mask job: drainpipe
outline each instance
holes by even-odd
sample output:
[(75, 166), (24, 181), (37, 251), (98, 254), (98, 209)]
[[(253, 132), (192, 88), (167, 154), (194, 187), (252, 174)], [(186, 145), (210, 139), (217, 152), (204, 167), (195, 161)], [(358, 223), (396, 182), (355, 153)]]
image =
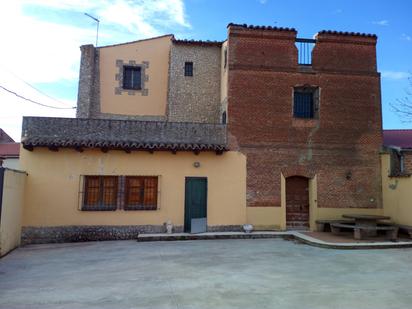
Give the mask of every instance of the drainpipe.
[(4, 180), (5, 168), (1, 167), (0, 168), (0, 224), (1, 222), (2, 207), (3, 197), (3, 192)]

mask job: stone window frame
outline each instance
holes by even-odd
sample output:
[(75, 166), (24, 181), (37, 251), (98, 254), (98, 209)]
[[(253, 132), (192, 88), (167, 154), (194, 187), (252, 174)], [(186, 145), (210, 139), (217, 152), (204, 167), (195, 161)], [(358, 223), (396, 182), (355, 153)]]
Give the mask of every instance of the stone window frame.
[[(148, 96), (148, 90), (146, 82), (148, 82), (149, 78), (146, 69), (150, 68), (149, 67), (149, 61), (142, 61), (142, 63), (138, 63), (134, 60), (130, 60), (126, 62), (120, 59), (116, 59), (116, 66), (118, 71), (115, 76), (115, 80), (118, 81), (118, 85), (115, 89), (115, 95), (121, 95), (126, 92), (129, 95), (135, 95), (139, 93), (143, 96)], [(123, 86), (124, 67), (136, 67), (140, 68), (141, 74), (141, 89), (124, 89)]]

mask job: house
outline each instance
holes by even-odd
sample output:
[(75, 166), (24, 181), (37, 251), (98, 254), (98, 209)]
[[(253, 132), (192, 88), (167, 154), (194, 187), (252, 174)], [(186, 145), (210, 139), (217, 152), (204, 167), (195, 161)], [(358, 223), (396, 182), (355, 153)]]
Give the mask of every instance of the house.
[(1, 166), (13, 169), (18, 169), (19, 167), (19, 161), (20, 143), (16, 143), (4, 130), (0, 129), (0, 166)]
[(412, 213), (411, 209), (412, 191), (412, 130), (383, 130), (383, 141), (384, 147), (381, 154), (383, 199), (384, 207), (384, 214), (391, 217), (393, 221), (399, 224), (412, 226)]
[(408, 177), (412, 171), (412, 130), (383, 130), (383, 143), (385, 147), (391, 154), (391, 176), (404, 176)]
[(22, 228), (22, 240), (27, 243), (73, 240), (134, 238), (138, 232), (164, 232), (166, 222), (173, 223), (175, 232), (240, 230), (243, 224), (250, 223), (258, 229), (315, 229), (315, 220), (341, 216), (346, 213), (380, 214), (383, 210), (380, 151), (382, 146), (380, 79), (376, 64), (376, 35), (321, 30), (313, 39), (298, 38), (296, 29), (228, 24), (228, 38), (222, 42), (179, 40), (172, 35), (102, 47), (82, 46), (77, 113), (77, 118), (23, 117), (21, 168), (27, 172)]

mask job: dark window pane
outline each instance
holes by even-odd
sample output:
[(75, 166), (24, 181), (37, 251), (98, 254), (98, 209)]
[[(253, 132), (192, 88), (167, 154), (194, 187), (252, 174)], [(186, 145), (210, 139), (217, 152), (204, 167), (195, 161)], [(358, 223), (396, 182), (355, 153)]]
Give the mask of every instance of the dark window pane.
[(226, 111), (222, 113), (222, 124), (226, 124), (227, 122), (227, 116)]
[(307, 92), (295, 91), (294, 94), (294, 117), (301, 118), (313, 118), (314, 116), (314, 107), (313, 92)]
[(193, 76), (193, 62), (185, 62), (185, 76)]
[(123, 69), (123, 88), (125, 89), (140, 90), (141, 88), (141, 68), (139, 67), (129, 67), (125, 66)]

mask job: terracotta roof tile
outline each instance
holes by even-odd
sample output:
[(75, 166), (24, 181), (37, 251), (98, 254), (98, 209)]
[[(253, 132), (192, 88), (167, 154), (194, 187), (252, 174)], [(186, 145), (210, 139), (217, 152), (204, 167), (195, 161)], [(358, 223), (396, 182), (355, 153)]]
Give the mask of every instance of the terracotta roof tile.
[(15, 142), (5, 131), (0, 128), (0, 143), (11, 143)]
[(24, 117), (22, 143), (25, 149), (30, 149), (36, 147), (100, 148), (134, 150), (209, 151), (226, 151), (226, 126), (219, 124), (181, 123), (154, 121), (117, 120), (99, 119), (64, 118), (40, 117)]
[(356, 32), (348, 32), (329, 30), (323, 30), (318, 33), (319, 34), (330, 34), (335, 35), (352, 36), (359, 36), (366, 37), (377, 38), (376, 34), (372, 34)]
[(388, 146), (386, 147), (392, 146), (399, 147), (405, 149), (412, 149), (412, 129), (406, 129), (404, 130), (384, 130), (383, 132), (384, 146)]
[(240, 27), (249, 29), (260, 30), (265, 30), (284, 31), (291, 31), (296, 32), (296, 29), (294, 28), (283, 27), (269, 26), (265, 26), (253, 25), (243, 24), (229, 23), (227, 27), (232, 27), (230, 26), (236, 27)]
[(223, 42), (221, 41), (217, 41), (201, 40), (197, 40), (179, 39), (173, 39), (173, 42), (176, 44), (184, 44), (193, 45), (212, 46), (221, 46)]
[(4, 143), (0, 144), (0, 157), (5, 158), (18, 158), (19, 156), (20, 147), (20, 143)]

